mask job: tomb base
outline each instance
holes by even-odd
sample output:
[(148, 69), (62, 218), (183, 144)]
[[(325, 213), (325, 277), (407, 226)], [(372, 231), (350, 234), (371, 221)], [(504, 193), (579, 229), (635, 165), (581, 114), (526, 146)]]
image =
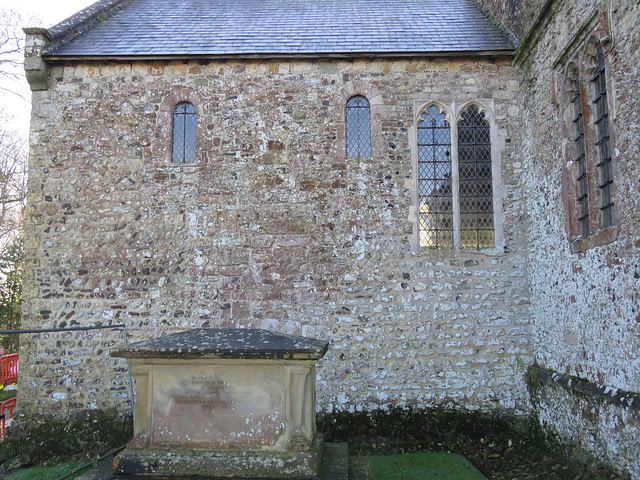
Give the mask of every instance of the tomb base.
[(328, 342), (254, 329), (197, 329), (164, 336), (113, 350), (112, 355), (126, 358), (136, 385), (134, 413), (134, 437), (127, 449), (114, 460), (114, 469), (117, 475), (166, 477), (292, 479), (317, 479), (324, 443), (315, 426), (315, 365), (328, 349)]
[(169, 449), (147, 449), (127, 448), (114, 459), (114, 472), (119, 475), (166, 477), (233, 478), (280, 479), (316, 479), (321, 461), (324, 443), (321, 434), (316, 434), (310, 449), (303, 451), (286, 451), (282, 452), (235, 450)]

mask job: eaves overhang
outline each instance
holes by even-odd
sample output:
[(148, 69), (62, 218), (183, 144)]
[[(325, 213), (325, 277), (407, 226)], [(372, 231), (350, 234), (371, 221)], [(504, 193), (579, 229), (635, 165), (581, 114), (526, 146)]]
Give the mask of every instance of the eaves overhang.
[(479, 57), (513, 58), (515, 50), (474, 50), (470, 51), (450, 50), (449, 51), (409, 52), (404, 51), (390, 52), (348, 52), (342, 53), (338, 52), (266, 53), (236, 53), (177, 55), (173, 54), (167, 55), (160, 54), (152, 55), (69, 55), (62, 56), (58, 55), (43, 55), (43, 59), (48, 62), (122, 62), (167, 61), (201, 61), (234, 60), (324, 60), (344, 60), (367, 59), (396, 58), (420, 58)]
[(468, 0), (100, 0), (79, 13), (48, 29), (36, 28), (26, 29), (25, 70), (32, 89), (47, 89), (50, 65), (68, 62), (219, 61), (236, 60), (326, 60), (424, 58), (500, 58), (513, 60), (515, 49), (513, 43)]

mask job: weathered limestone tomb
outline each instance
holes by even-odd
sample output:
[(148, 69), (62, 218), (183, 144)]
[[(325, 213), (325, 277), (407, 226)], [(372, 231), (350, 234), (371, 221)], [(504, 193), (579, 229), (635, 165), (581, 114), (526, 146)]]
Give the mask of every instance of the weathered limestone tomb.
[[(638, 132), (640, 4), (627, 0), (329, 0), (104, 0), (49, 29), (27, 29), (26, 71), (33, 89), (23, 328), (125, 323), (132, 343), (197, 328), (257, 328), (329, 341), (328, 353), (318, 362), (316, 385), (318, 411), (457, 404), (467, 408), (538, 414), (545, 425), (638, 477), (640, 473), (638, 394), (640, 390), (640, 149)], [(126, 365), (107, 356), (110, 348), (124, 344), (118, 329), (102, 333), (44, 334), (22, 339), (20, 392), (25, 410), (65, 415), (77, 408), (129, 407)]]
[(253, 329), (194, 329), (114, 349), (110, 355), (127, 358), (136, 384), (134, 419), (134, 438), (114, 462), (115, 472), (128, 475), (182, 476), (250, 478), (316, 478), (323, 451), (323, 439), (316, 431), (315, 365), (327, 350), (329, 342)]

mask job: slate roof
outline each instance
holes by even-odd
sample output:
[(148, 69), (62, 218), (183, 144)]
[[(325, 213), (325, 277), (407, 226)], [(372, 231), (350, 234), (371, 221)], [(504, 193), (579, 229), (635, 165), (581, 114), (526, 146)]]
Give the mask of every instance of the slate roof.
[[(138, 0), (119, 2), (112, 0), (103, 0), (79, 14), (49, 29), (54, 39), (43, 56), (57, 57), (133, 57), (293, 55), (297, 56), (334, 55), (383, 55), (390, 54), (411, 55), (445, 53), (455, 54), (505, 52), (513, 52), (514, 44), (469, 0)], [(92, 16), (94, 25), (87, 28), (85, 16)], [(100, 5), (109, 7), (100, 14)]]

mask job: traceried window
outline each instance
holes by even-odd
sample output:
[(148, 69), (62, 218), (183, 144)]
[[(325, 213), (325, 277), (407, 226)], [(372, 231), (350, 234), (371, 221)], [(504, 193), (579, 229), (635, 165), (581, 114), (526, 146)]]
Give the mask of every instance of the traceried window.
[(417, 153), (419, 240), (421, 246), (442, 247), (484, 248), (494, 246), (494, 196), (493, 192), (491, 135), (490, 124), (477, 106), (472, 104), (460, 112), (457, 128), (453, 132), (445, 112), (436, 105), (431, 105), (421, 114), (417, 124)]
[(190, 103), (180, 103), (174, 108), (173, 117), (172, 148), (172, 163), (194, 163), (196, 150), (196, 131), (197, 119), (196, 108)]
[(601, 45), (596, 45), (596, 54), (594, 60), (595, 74), (592, 80), (594, 93), (595, 115), (595, 122), (597, 133), (596, 144), (598, 148), (598, 167), (600, 174), (598, 186), (600, 193), (601, 204), (600, 204), (602, 228), (606, 228), (613, 225), (613, 208), (614, 204), (612, 164), (610, 144), (609, 122), (604, 54)]
[(446, 119), (446, 115), (435, 106), (430, 106), (426, 113), (422, 114), (417, 127), (419, 200), (419, 210), (420, 244), (424, 246), (445, 247), (453, 247), (453, 210), (452, 187), (451, 132), (449, 123)]
[(458, 155), (461, 246), (478, 248), (492, 246), (494, 242), (492, 170), (490, 126), (476, 106), (472, 104), (461, 116), (458, 126)]
[(370, 108), (369, 101), (363, 96), (357, 95), (350, 98), (346, 104), (346, 154), (347, 158), (353, 158), (362, 157), (366, 158), (371, 157), (371, 131)]

